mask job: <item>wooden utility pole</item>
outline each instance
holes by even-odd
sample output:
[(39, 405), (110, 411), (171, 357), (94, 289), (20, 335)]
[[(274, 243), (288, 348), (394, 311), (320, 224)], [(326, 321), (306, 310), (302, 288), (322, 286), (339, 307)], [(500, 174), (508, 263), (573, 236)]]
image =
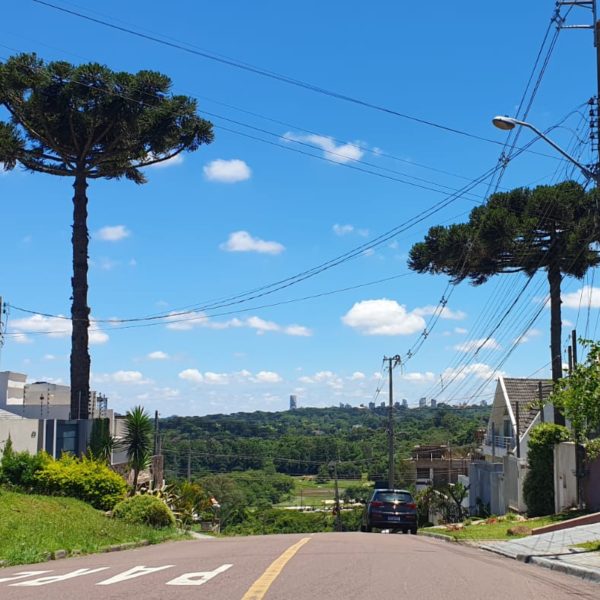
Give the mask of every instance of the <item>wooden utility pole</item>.
[(341, 510), (339, 494), (338, 480), (337, 461), (333, 462), (334, 470), (334, 480), (335, 502), (335, 531), (342, 531)]

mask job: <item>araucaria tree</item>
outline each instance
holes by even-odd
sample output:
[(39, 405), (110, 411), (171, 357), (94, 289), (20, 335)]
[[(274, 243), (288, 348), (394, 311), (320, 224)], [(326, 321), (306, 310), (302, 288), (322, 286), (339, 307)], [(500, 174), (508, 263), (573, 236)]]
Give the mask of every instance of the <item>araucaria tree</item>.
[(568, 181), (554, 186), (540, 186), (534, 189), (520, 188), (492, 195), (486, 204), (473, 209), (467, 223), (431, 227), (424, 241), (413, 245), (409, 257), (409, 267), (418, 272), (449, 274), (455, 283), (469, 278), (474, 285), (481, 285), (496, 274), (522, 272), (532, 276), (540, 269), (546, 270), (549, 288), (551, 319), (551, 355), (553, 380), (559, 380), (562, 374), (561, 339), (561, 283), (564, 275), (581, 279), (589, 268), (599, 264), (600, 258), (594, 246), (600, 241), (598, 218), (598, 194), (596, 190), (587, 191), (577, 183)]
[(70, 365), (72, 418), (88, 418), (88, 404), (90, 364), (88, 341), (90, 309), (88, 305), (88, 259), (87, 194), (88, 180), (101, 178), (112, 179), (126, 178), (138, 184), (147, 182), (141, 168), (170, 159), (185, 151), (192, 151), (213, 140), (212, 124), (198, 116), (195, 99), (170, 94), (171, 80), (158, 72), (141, 71), (136, 74), (115, 72), (99, 64), (72, 65), (66, 62), (44, 62), (32, 54), (20, 54), (0, 64), (0, 103), (11, 117), (7, 122), (0, 121), (0, 161), (7, 170), (19, 164), (29, 171), (74, 179), (72, 247), (73, 251), (72, 304), (72, 343)]

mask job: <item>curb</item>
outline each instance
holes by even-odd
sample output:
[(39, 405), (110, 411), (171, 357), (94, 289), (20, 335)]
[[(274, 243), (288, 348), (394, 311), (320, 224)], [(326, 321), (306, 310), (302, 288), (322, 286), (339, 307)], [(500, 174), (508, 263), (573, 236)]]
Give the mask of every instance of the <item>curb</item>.
[(600, 583), (600, 571), (580, 566), (564, 563), (557, 560), (551, 560), (546, 558), (536, 557), (529, 557), (528, 563), (533, 564), (556, 571), (578, 577), (585, 580)]
[(462, 542), (453, 537), (442, 534), (431, 532), (419, 531), (418, 535), (435, 539), (441, 540), (448, 543), (462, 543)]

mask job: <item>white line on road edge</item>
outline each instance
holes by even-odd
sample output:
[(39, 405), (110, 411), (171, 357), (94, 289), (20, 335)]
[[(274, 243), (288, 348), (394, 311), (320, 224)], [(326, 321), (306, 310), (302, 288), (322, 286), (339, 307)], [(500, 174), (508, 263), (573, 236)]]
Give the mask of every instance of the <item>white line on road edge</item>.
[(44, 570), (40, 571), (26, 571), (20, 572), (8, 577), (0, 578), (0, 583), (3, 583), (33, 576), (52, 572), (52, 570)]

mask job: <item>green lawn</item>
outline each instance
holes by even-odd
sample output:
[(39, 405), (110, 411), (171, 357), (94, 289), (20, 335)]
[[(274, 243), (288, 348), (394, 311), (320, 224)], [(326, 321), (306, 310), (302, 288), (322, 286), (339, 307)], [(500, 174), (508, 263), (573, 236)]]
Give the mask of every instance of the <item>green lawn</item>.
[(581, 548), (590, 551), (600, 551), (600, 540), (593, 540), (595, 541), (586, 542), (579, 544), (578, 544), (573, 547), (577, 548)]
[(511, 521), (505, 520), (492, 523), (465, 525), (464, 528), (454, 531), (438, 528), (423, 528), (421, 532), (432, 532), (448, 536), (457, 540), (494, 540), (515, 539), (523, 537), (529, 534), (511, 535), (508, 534), (508, 530), (513, 527), (520, 526), (524, 526), (532, 529), (540, 527), (579, 516), (579, 514), (572, 513), (562, 514), (530, 519), (526, 521)]
[(110, 518), (83, 502), (75, 499), (21, 494), (0, 489), (0, 559), (10, 565), (33, 563), (45, 560), (47, 553), (62, 549), (69, 551), (77, 550), (83, 553), (97, 552), (103, 547), (115, 544), (145, 540), (156, 543), (170, 539), (182, 539), (186, 537), (173, 529), (158, 530), (145, 526), (127, 524), (120, 520)]
[[(295, 477), (295, 487), (290, 497), (283, 502), (276, 505), (277, 507), (296, 506), (302, 506), (320, 508), (324, 506), (325, 501), (333, 501), (335, 497), (335, 483), (333, 479), (322, 483), (317, 483), (314, 477), (302, 476), (304, 477)], [(361, 481), (354, 479), (349, 480), (339, 479), (338, 482), (339, 494), (342, 495), (346, 487), (358, 485), (361, 483), (367, 483), (366, 479)]]

